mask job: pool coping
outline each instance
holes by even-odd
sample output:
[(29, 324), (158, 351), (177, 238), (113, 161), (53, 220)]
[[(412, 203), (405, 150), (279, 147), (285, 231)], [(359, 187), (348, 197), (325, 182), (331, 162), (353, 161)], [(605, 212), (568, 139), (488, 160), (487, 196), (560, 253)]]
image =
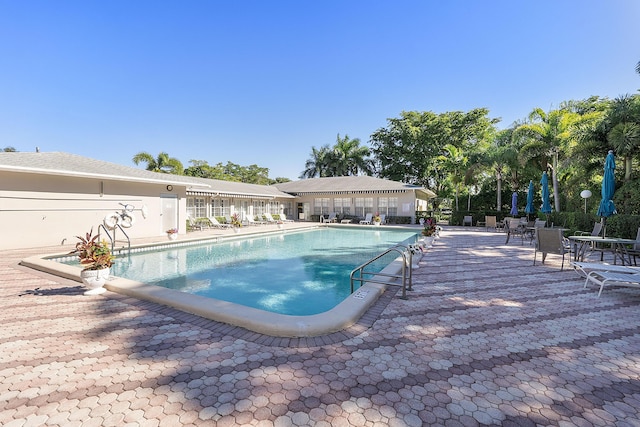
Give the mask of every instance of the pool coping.
[[(312, 337), (324, 335), (343, 330), (355, 324), (380, 297), (391, 286), (374, 282), (384, 280), (384, 277), (373, 276), (360, 287), (344, 300), (333, 308), (325, 312), (313, 315), (299, 316), (279, 314), (216, 299), (195, 295), (119, 277), (110, 276), (105, 285), (106, 289), (112, 292), (167, 306), (208, 319), (244, 328), (251, 331), (276, 337)], [(82, 268), (53, 261), (47, 258), (62, 257), (69, 255), (65, 253), (34, 256), (23, 259), (20, 265), (78, 282), (82, 282), (80, 275)], [(380, 272), (384, 274), (400, 274), (402, 259), (398, 258)], [(134, 247), (165, 246), (169, 244), (145, 244)], [(197, 239), (198, 243), (213, 239)], [(183, 241), (182, 244), (190, 244), (190, 241)]]

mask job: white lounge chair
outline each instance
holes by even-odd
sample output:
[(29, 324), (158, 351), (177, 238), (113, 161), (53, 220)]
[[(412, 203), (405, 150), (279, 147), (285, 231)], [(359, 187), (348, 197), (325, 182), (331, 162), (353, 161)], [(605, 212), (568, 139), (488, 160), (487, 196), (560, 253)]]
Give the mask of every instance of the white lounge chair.
[(189, 216), (187, 216), (187, 222), (189, 231), (190, 230), (203, 230), (203, 225), (195, 220)]
[(272, 216), (270, 213), (264, 213), (263, 216), (265, 219), (267, 223), (272, 223), (272, 224), (277, 222)]
[(586, 288), (590, 282), (600, 286), (598, 296), (599, 298), (605, 286), (620, 286), (636, 288), (640, 288), (640, 272), (634, 273), (627, 273), (608, 271), (592, 271), (587, 275), (584, 287)]
[(229, 228), (231, 225), (227, 223), (220, 223), (215, 216), (209, 216), (208, 219), (213, 227), (216, 228)]
[(365, 219), (359, 221), (359, 224), (366, 224), (371, 225), (372, 220), (373, 216), (373, 214), (371, 213), (367, 213), (365, 217)]
[(333, 212), (329, 214), (328, 219), (324, 220), (324, 222), (328, 222), (330, 223), (337, 222), (337, 213)]
[(287, 219), (286, 214), (282, 213), (281, 215), (280, 213), (280, 220), (284, 222), (293, 222), (295, 221), (291, 219)]
[(570, 264), (573, 266), (577, 273), (586, 277), (590, 273), (594, 271), (606, 271), (622, 273), (640, 273), (640, 267), (627, 266), (623, 265), (614, 265), (605, 263), (589, 262), (584, 262), (572, 261)]
[(380, 216), (381, 220), (381, 224), (386, 224), (386, 214), (381, 214)]
[(267, 223), (264, 221), (256, 221), (252, 216), (248, 215), (245, 219), (248, 225), (262, 225)]

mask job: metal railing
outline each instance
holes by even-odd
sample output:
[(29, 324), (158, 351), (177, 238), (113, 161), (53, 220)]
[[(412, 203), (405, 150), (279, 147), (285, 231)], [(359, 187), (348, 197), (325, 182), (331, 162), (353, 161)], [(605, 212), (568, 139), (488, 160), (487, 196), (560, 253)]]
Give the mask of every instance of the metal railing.
[[(354, 282), (359, 281), (361, 286), (366, 282), (383, 284), (388, 285), (398, 285), (390, 280), (381, 280), (377, 277), (382, 277), (391, 278), (395, 280), (401, 279), (402, 293), (401, 299), (407, 299), (406, 290), (412, 291), (412, 252), (410, 247), (401, 245), (397, 245), (390, 248), (356, 268), (350, 274), (351, 293), (354, 293)], [(402, 258), (402, 265), (400, 274), (394, 274), (379, 272), (368, 272), (363, 269), (386, 255), (393, 252), (398, 252)], [(364, 276), (370, 276), (368, 278)]]
[(121, 230), (123, 235), (125, 236), (126, 240), (121, 241), (127, 243), (127, 253), (130, 253), (130, 238), (124, 230), (119, 224), (115, 224), (113, 231), (113, 237), (107, 228), (101, 223), (98, 228), (98, 233), (102, 235), (101, 230), (103, 230), (107, 236), (111, 244), (111, 252), (115, 255), (115, 245), (117, 241), (116, 236), (116, 231), (117, 229)]

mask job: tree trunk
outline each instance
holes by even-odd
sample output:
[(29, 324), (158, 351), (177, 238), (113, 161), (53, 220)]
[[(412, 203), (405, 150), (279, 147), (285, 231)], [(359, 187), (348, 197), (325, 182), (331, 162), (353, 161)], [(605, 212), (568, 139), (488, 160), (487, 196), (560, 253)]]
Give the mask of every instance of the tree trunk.
[(502, 177), (502, 176), (500, 172), (496, 173), (497, 183), (497, 207), (496, 209), (499, 213), (501, 210), (502, 201), (501, 198)]
[(558, 159), (558, 153), (556, 152), (553, 157), (552, 178), (553, 185), (554, 203), (555, 211), (560, 213), (560, 201), (558, 183), (557, 173)]
[(630, 181), (631, 180), (632, 168), (632, 157), (630, 156), (625, 156), (624, 162), (625, 168), (625, 174), (624, 181), (625, 183)]

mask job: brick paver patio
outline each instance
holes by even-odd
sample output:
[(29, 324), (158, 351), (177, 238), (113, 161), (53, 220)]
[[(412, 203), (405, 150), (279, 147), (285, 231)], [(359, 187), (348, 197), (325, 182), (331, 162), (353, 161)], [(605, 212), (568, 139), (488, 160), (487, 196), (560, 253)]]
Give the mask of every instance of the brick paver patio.
[(640, 290), (608, 288), (599, 299), (595, 289), (583, 289), (583, 280), (570, 268), (561, 273), (558, 256), (549, 255), (546, 265), (532, 266), (533, 247), (516, 241), (504, 246), (504, 235), (468, 228), (445, 229), (441, 238), (420, 262), (408, 300), (384, 297), (360, 322), (342, 333), (306, 339), (273, 338), (108, 292), (100, 296), (84, 297), (80, 284), (18, 267), (17, 262), (28, 255), (61, 250), (57, 248), (4, 252), (0, 264), (0, 293), (2, 301), (0, 339), (0, 426), (408, 426), (545, 425), (558, 426), (640, 426)]

